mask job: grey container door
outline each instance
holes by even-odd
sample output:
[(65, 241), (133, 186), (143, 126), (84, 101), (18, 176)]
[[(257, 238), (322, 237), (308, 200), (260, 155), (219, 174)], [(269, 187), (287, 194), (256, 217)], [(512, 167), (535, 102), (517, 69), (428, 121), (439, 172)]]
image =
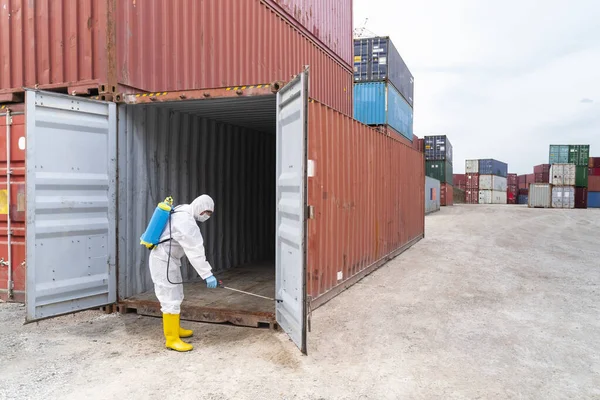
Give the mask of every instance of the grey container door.
[(27, 320), (31, 321), (114, 303), (116, 298), (116, 104), (40, 91), (26, 90), (26, 186), (27, 204), (26, 247), (27, 275), (26, 284)]
[(276, 303), (276, 321), (305, 355), (307, 353), (306, 336), (306, 221), (305, 217), (306, 203), (306, 158), (308, 90), (308, 72), (304, 71), (277, 93), (277, 116), (276, 223)]

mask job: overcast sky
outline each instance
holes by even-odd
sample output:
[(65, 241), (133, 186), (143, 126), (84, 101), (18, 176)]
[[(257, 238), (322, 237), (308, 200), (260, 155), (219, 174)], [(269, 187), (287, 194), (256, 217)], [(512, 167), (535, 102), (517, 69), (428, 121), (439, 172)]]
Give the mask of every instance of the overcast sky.
[(533, 165), (548, 163), (548, 144), (590, 144), (592, 155), (600, 157), (600, 0), (506, 0), (501, 2), (480, 0), (354, 0), (354, 25), (359, 28), (368, 17), (366, 28), (379, 36), (389, 35), (415, 77), (414, 114), (415, 134), (421, 137), (432, 134), (448, 134), (454, 149), (454, 173), (464, 173), (464, 159), (479, 158), (494, 158), (508, 163), (510, 172), (531, 174)]

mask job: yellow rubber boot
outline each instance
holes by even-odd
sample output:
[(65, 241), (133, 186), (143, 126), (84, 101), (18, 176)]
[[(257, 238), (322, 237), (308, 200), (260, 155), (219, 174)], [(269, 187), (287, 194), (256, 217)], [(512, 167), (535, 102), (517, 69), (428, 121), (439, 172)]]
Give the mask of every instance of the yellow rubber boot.
[(193, 331), (188, 329), (185, 329), (180, 326), (179, 329), (179, 337), (182, 338), (187, 338), (193, 336)]
[(176, 351), (183, 352), (189, 351), (193, 349), (192, 345), (184, 342), (180, 339), (179, 332), (179, 326), (180, 314), (163, 314), (163, 325), (164, 333), (166, 341), (165, 344), (166, 347)]

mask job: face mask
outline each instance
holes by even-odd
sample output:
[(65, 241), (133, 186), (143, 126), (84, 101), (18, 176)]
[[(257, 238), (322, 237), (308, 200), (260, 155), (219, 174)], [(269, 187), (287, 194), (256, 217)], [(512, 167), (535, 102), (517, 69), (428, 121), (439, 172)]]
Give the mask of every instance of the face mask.
[(211, 217), (207, 214), (202, 214), (204, 215), (200, 215), (198, 219), (199, 222), (204, 222), (206, 221)]

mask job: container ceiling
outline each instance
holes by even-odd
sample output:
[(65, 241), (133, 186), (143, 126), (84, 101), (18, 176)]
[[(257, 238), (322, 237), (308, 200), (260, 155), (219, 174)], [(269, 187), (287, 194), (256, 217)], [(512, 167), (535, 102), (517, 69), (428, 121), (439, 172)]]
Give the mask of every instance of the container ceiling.
[(213, 99), (202, 100), (176, 101), (172, 102), (148, 104), (148, 107), (163, 107), (172, 111), (176, 111), (214, 120), (259, 131), (271, 133), (275, 133), (276, 127), (276, 95), (267, 95), (265, 96)]

